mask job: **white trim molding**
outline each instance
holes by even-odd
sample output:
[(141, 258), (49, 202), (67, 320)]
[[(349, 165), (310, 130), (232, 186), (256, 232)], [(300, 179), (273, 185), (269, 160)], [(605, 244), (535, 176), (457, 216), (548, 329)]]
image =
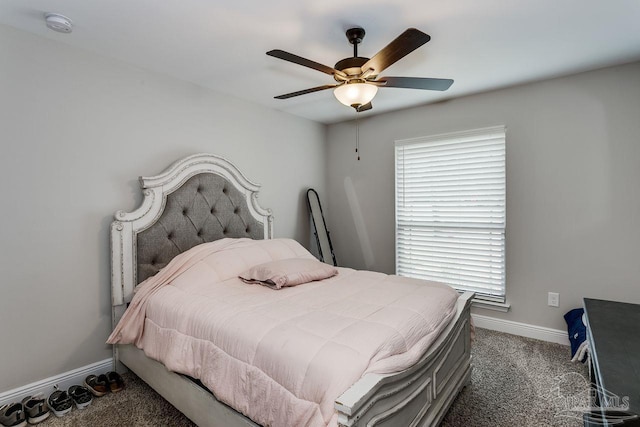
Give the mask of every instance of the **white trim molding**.
[(521, 336), (564, 345), (569, 345), (568, 333), (565, 331), (534, 325), (511, 321), (472, 313), (472, 318), (475, 326), (477, 327)]
[(81, 385), (87, 376), (92, 374), (97, 375), (105, 373), (113, 369), (113, 359), (109, 358), (104, 360), (60, 374), (7, 391), (0, 394), (0, 406), (13, 402), (20, 402), (25, 396), (32, 396), (40, 393), (48, 397), (54, 390), (54, 386), (57, 384), (60, 390), (66, 390), (72, 385)]

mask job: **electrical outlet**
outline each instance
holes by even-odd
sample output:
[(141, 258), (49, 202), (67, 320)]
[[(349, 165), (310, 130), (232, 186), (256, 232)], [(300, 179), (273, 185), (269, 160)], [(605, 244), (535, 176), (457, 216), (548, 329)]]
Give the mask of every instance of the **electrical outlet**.
[(559, 293), (551, 292), (549, 292), (548, 295), (548, 306), (558, 307), (559, 305)]

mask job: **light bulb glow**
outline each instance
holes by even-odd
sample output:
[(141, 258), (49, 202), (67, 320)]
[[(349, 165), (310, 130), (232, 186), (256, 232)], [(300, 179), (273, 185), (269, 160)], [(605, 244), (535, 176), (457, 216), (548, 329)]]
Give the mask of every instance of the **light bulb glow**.
[(343, 104), (347, 106), (359, 106), (364, 105), (372, 101), (376, 94), (378, 89), (375, 85), (364, 83), (347, 83), (337, 87), (334, 91), (335, 97)]

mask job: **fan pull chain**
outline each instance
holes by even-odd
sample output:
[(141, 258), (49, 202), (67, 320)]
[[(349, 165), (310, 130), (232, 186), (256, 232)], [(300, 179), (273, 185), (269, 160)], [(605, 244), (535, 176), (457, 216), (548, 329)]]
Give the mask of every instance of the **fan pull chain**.
[(360, 160), (359, 147), (359, 114), (360, 112), (356, 110), (356, 146), (355, 151), (357, 155), (357, 159), (358, 161)]

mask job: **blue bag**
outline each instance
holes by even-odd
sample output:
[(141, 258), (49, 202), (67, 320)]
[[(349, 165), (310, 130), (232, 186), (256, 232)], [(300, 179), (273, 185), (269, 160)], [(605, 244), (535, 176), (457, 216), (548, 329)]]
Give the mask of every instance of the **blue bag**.
[(565, 314), (564, 317), (568, 327), (568, 333), (571, 346), (571, 355), (573, 357), (583, 342), (586, 341), (586, 327), (582, 319), (584, 312), (584, 308), (578, 308), (570, 311)]

